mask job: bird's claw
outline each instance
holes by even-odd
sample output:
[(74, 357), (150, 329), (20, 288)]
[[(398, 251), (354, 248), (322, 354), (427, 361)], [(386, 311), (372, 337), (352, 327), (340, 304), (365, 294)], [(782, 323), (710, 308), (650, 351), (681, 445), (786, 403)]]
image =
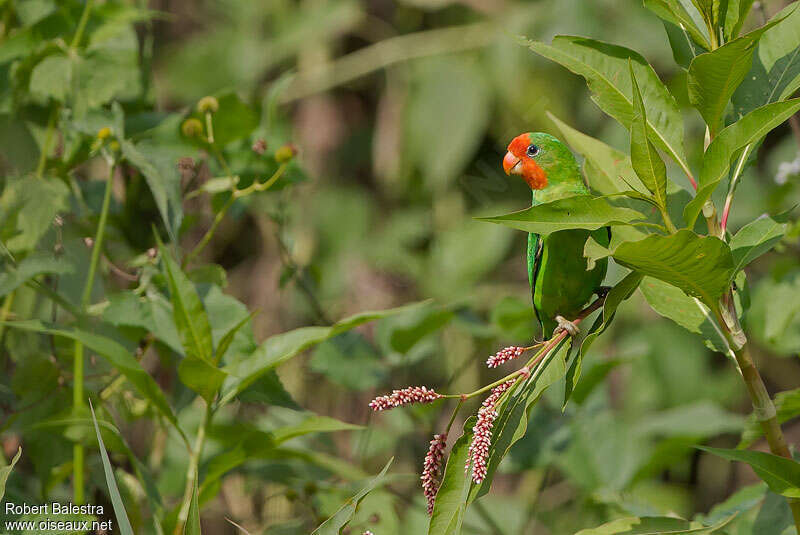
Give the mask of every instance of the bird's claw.
[(565, 319), (563, 316), (558, 315), (555, 318), (559, 326), (555, 329), (554, 334), (558, 334), (563, 331), (566, 331), (572, 338), (578, 335), (580, 331), (579, 327), (573, 322)]

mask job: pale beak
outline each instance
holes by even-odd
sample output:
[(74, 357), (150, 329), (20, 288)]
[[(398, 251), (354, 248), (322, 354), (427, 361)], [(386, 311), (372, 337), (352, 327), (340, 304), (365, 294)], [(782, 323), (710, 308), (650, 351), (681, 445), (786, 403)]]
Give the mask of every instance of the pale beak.
[(521, 174), (522, 170), (521, 160), (509, 151), (508, 151), (503, 159), (503, 169), (507, 175), (516, 174)]

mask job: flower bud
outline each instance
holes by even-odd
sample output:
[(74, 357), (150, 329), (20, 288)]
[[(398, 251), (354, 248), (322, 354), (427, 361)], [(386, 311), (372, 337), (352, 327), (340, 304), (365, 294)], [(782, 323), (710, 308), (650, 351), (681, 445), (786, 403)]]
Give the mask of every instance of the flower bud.
[(110, 137), (112, 134), (110, 127), (104, 127), (99, 130), (97, 134), (97, 138), (101, 140), (104, 140)]
[(264, 154), (267, 148), (267, 143), (262, 137), (253, 143), (252, 148), (253, 152), (254, 152), (260, 156)]
[(198, 119), (194, 118), (189, 118), (182, 123), (181, 130), (184, 136), (191, 138), (198, 137), (202, 135), (203, 129), (203, 125)]
[(278, 163), (285, 163), (291, 161), (297, 153), (297, 150), (295, 146), (291, 144), (286, 144), (277, 149), (274, 155), (275, 159)]
[(211, 96), (205, 96), (199, 100), (197, 106), (197, 110), (201, 113), (208, 113), (206, 112), (214, 113), (218, 111), (219, 105), (218, 101), (215, 97)]

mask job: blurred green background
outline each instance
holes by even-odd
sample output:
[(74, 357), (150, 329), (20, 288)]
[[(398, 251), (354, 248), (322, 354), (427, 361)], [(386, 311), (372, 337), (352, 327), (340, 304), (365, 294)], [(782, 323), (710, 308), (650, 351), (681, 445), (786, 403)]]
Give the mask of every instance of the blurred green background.
[[(232, 90), (268, 118), (272, 134), (295, 142), (307, 180), (231, 210), (202, 258), (228, 270), (226, 292), (260, 313), (252, 321), (256, 340), (303, 325), (322, 324), (362, 310), (386, 308), (430, 298), (432, 303), (413, 313), (387, 319), (333, 339), (279, 369), (278, 374), (297, 406), (369, 428), (302, 439), (307, 449), (373, 474), (394, 455), (392, 488), (370, 494), (359, 514), (376, 535), (425, 532), (427, 523), (417, 477), (430, 435), (443, 430), (450, 412), (434, 405), (370, 415), (368, 400), (390, 389), (423, 384), (448, 392), (470, 391), (501, 376), (484, 368), (486, 356), (509, 344), (524, 344), (536, 337), (524, 260), (525, 234), (473, 219), (529, 206), (528, 186), (503, 174), (500, 161), (510, 138), (524, 131), (557, 131), (546, 112), (624, 151), (629, 143), (626, 130), (597, 110), (580, 78), (530, 52), (515, 39), (519, 34), (546, 41), (558, 33), (579, 34), (624, 45), (641, 52), (667, 83), (686, 74), (676, 69), (661, 21), (635, 0), (351, 0), (158, 0), (143, 3), (159, 15), (134, 27), (144, 77), (128, 82), (161, 111), (185, 111), (202, 96)], [(619, 312), (613, 327), (592, 347), (578, 392), (563, 414), (558, 385), (535, 410), (526, 437), (515, 446), (487, 496), (468, 512), (465, 532), (524, 535), (567, 534), (623, 514), (708, 513), (711, 506), (757, 480), (747, 468), (698, 453), (693, 444), (735, 447), (750, 408), (732, 363), (704, 348), (701, 339), (653, 313), (638, 292)], [(255, 533), (304, 533), (335, 510), (351, 490), (328, 470), (299, 468), (288, 460), (248, 464), (226, 477), (202, 514), (209, 533), (234, 532), (226, 516)], [(749, 273), (753, 307), (747, 319), (758, 363), (771, 391), (789, 390), (800, 383), (800, 316), (800, 268), (796, 229), (775, 252), (760, 259)], [(759, 162), (742, 181), (730, 225), (731, 231), (763, 212), (776, 213), (799, 204), (797, 142), (786, 125), (768, 136)], [(729, 532), (779, 534), (789, 525), (788, 510), (780, 500), (744, 515)], [(185, 456), (168, 448), (163, 454), (159, 486), (179, 494)], [(228, 416), (275, 425), (295, 419), (291, 409), (251, 406)], [(184, 209), (197, 226), (183, 234), (185, 244), (195, 243), (214, 216), (207, 200), (191, 200)], [(695, 157), (702, 148), (701, 122), (683, 94), (675, 94), (688, 116), (687, 148)], [(15, 452), (19, 436), (3, 434), (6, 456)], [(768, 17), (784, 6), (769, 0), (762, 5)], [(789, 442), (800, 440), (800, 427), (786, 426)], [(127, 431), (133, 442), (147, 442), (132, 425)], [(750, 25), (761, 24), (762, 13), (755, 9)], [(617, 281), (622, 270), (613, 265), (608, 276)]]

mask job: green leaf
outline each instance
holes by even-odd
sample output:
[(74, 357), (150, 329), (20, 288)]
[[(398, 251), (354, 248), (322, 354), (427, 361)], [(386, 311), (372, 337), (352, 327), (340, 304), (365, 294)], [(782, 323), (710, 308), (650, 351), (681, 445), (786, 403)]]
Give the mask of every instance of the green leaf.
[(790, 498), (800, 498), (800, 463), (793, 460), (768, 453), (758, 451), (731, 449), (725, 449), (697, 446), (700, 449), (729, 460), (747, 463), (768, 486), (774, 492)]
[(739, 158), (743, 149), (756, 143), (768, 133), (800, 109), (800, 98), (787, 101), (767, 104), (751, 112), (735, 123), (722, 130), (714, 139), (706, 150), (696, 196), (684, 209), (684, 219), (688, 228), (692, 228), (703, 206), (730, 168), (734, 157)]
[(349, 499), (336, 513), (320, 525), (311, 535), (338, 535), (343, 527), (347, 525), (355, 514), (360, 503), (366, 495), (384, 484), (385, 477), (388, 470), (393, 461), (393, 458), (389, 460), (380, 473), (355, 495)]
[(645, 218), (643, 214), (630, 208), (618, 207), (611, 204), (607, 198), (584, 195), (578, 195), (561, 199), (547, 203), (539, 204), (523, 210), (499, 216), (476, 218), (482, 221), (495, 223), (531, 233), (546, 235), (562, 230), (575, 229), (595, 230), (606, 226), (621, 225), (626, 225)]
[(183, 347), (177, 329), (174, 324), (171, 306), (164, 296), (159, 293), (153, 291), (147, 293), (146, 297), (140, 297), (132, 292), (122, 292), (108, 296), (108, 305), (103, 309), (102, 316), (103, 320), (115, 326), (137, 327), (145, 330), (178, 354), (183, 354)]
[(170, 292), (170, 298), (173, 308), (173, 317), (185, 351), (186, 357), (193, 357), (212, 365), (213, 342), (211, 328), (206, 311), (193, 284), (183, 272), (173, 259), (165, 246), (159, 242), (160, 256)]
[(754, 2), (753, 0), (728, 0), (728, 4), (724, 24), (724, 36), (726, 40), (735, 39), (739, 34), (741, 29)]
[(463, 433), (453, 445), (447, 460), (439, 489), (437, 493), (428, 529), (428, 535), (459, 535), (466, 507), (468, 493), (470, 489), (470, 476), (466, 473), (464, 468), (467, 462), (469, 447), (476, 418), (472, 416), (466, 420), (463, 426)]
[(360, 430), (364, 427), (344, 422), (331, 417), (314, 415), (307, 418), (298, 424), (279, 427), (271, 432), (272, 438), (276, 446), (293, 438), (311, 433), (332, 432), (350, 430)]
[(182, 383), (196, 392), (208, 403), (211, 403), (227, 377), (226, 373), (209, 363), (194, 356), (187, 356), (180, 361), (178, 368), (178, 374)]
[(142, 141), (136, 144), (123, 139), (119, 139), (122, 154), (144, 177), (152, 194), (171, 240), (176, 242), (176, 231), (182, 216), (182, 202), (180, 190), (180, 177), (178, 173), (175, 159), (170, 157), (168, 149), (159, 147), (154, 142), (147, 140)]
[(177, 420), (162, 391), (153, 378), (142, 368), (140, 363), (122, 346), (110, 338), (76, 329), (58, 329), (47, 325), (37, 320), (28, 320), (1, 323), (9, 327), (51, 335), (64, 337), (78, 341), (105, 359), (121, 373), (136, 389), (143, 396), (173, 425), (182, 438), (186, 439), (185, 435), (178, 425)]
[(678, 518), (670, 517), (633, 517), (618, 519), (598, 527), (579, 531), (574, 535), (650, 535), (685, 534), (704, 535), (713, 533), (728, 524), (734, 518), (731, 516), (711, 526), (704, 526)]
[[(43, 236), (52, 228), (53, 220), (58, 213), (67, 209), (68, 205), (69, 190), (61, 180), (53, 179), (36, 179), (31, 176), (13, 178), (6, 177), (6, 185), (0, 198), (0, 218), (7, 212), (16, 212), (15, 225), (16, 234), (6, 238), (4, 245), (13, 253), (32, 250)], [(5, 237), (7, 229), (3, 228), (0, 232)]]
[[(213, 123), (214, 145), (224, 146), (234, 141), (243, 139), (250, 135), (258, 125), (258, 116), (235, 92), (226, 92), (216, 96), (219, 106), (217, 111), (212, 116)], [(205, 117), (195, 111), (195, 116), (205, 124)]]
[(602, 195), (609, 195), (624, 192), (631, 189), (644, 189), (633, 169), (629, 156), (598, 140), (576, 130), (564, 123), (551, 113), (547, 112), (548, 117), (556, 124), (565, 140), (570, 147), (584, 157), (584, 173), (591, 189)]
[(641, 283), (640, 288), (649, 305), (658, 313), (693, 333), (700, 335), (709, 347), (719, 352), (729, 354), (729, 349), (723, 334), (719, 329), (710, 311), (695, 298), (689, 296), (677, 287), (652, 277), (645, 277)]
[(643, 100), (648, 111), (648, 136), (656, 147), (666, 152), (689, 174), (683, 147), (683, 120), (676, 101), (652, 68), (641, 55), (627, 48), (585, 38), (572, 36), (556, 36), (551, 45), (533, 41), (525, 42), (533, 51), (558, 63), (585, 78), (595, 101), (602, 110), (629, 129), (635, 115), (632, 98), (632, 89), (628, 61), (633, 62), (633, 68), (641, 89)]
[(769, 103), (787, 99), (800, 87), (800, 13), (795, 4), (790, 4), (773, 17), (772, 21), (781, 21), (765, 31), (760, 40), (752, 67), (742, 83), (733, 95), (734, 112), (736, 119), (759, 107)]
[(567, 372), (567, 358), (571, 347), (570, 343), (563, 341), (552, 349), (535, 369), (528, 380), (518, 385), (502, 398), (498, 410), (499, 415), (494, 424), (492, 442), (487, 463), (487, 476), (480, 485), (472, 484), (467, 502), (468, 504), (489, 492), (493, 478), (501, 462), (513, 445), (525, 435), (527, 428), (531, 409), (539, 400), (546, 389), (564, 377)]
[(773, 246), (779, 242), (786, 232), (788, 225), (784, 222), (779, 222), (772, 218), (765, 216), (751, 222), (740, 229), (730, 240), (730, 246), (734, 264), (734, 275), (755, 259), (771, 250)]
[(702, 438), (711, 437), (722, 433), (739, 432), (742, 428), (745, 420), (743, 416), (725, 411), (717, 404), (707, 401), (700, 401), (675, 407), (659, 412), (651, 413), (638, 427), (638, 433), (663, 437), (680, 436), (688, 436)]
[(21, 456), (23, 448), (19, 447), (17, 452), (9, 464), (0, 468), (0, 503), (4, 496), (5, 492), (5, 488), (9, 477), (13, 469), (19, 460)]
[[(424, 59), (415, 63), (411, 70), (411, 85), (403, 119), (406, 137), (404, 154), (390, 154), (385, 155), (408, 161), (419, 170), (429, 188), (436, 191), (444, 188), (463, 171), (472, 159), (491, 118), (491, 92), (485, 76), (475, 63), (455, 55)], [(447, 136), (438, 135), (442, 131), (448, 132)]]
[(33, 253), (20, 262), (15, 266), (7, 266), (6, 271), (0, 274), (0, 297), (4, 296), (30, 280), (42, 274), (57, 274), (59, 275), (73, 272), (73, 267), (66, 259), (53, 257), (52, 255), (41, 253)]
[(577, 386), (581, 375), (583, 359), (591, 345), (610, 325), (620, 304), (632, 296), (642, 280), (643, 275), (634, 271), (627, 275), (608, 292), (602, 309), (602, 313), (582, 341), (579, 351), (572, 361), (567, 372), (565, 394), (562, 409), (565, 407)]
[(29, 87), (32, 94), (38, 96), (46, 98), (52, 98), (57, 101), (63, 103), (71, 93), (73, 78), (73, 62), (69, 57), (59, 54), (55, 54), (46, 57), (36, 65), (31, 73)]
[(119, 530), (122, 535), (133, 535), (134, 533), (128, 518), (116, 481), (112, 466), (105, 448), (92, 404), (90, 399), (89, 403), (101, 457), (105, 478), (117, 523)]
[(635, 271), (630, 273), (612, 288), (607, 295), (602, 309), (602, 313), (597, 322), (583, 340), (578, 353), (570, 365), (567, 375), (565, 398), (562, 407), (564, 407), (576, 388), (581, 375), (582, 360), (595, 340), (606, 330), (613, 320), (616, 312), (621, 303), (631, 297), (643, 279), (642, 274)]
[(191, 501), (189, 507), (187, 520), (183, 531), (184, 535), (201, 535), (201, 528), (198, 491), (197, 477), (195, 477), (193, 484)]
[(652, 277), (662, 280), (679, 288), (691, 297), (697, 297), (709, 306), (715, 306), (718, 299), (728, 288), (733, 269), (733, 261), (728, 245), (714, 237), (702, 237), (686, 229), (667, 236), (651, 235), (639, 241), (621, 243), (613, 252), (608, 251), (618, 263)]
[(665, 21), (682, 31), (688, 33), (692, 40), (706, 50), (710, 49), (707, 37), (704, 33), (698, 26), (679, 0), (644, 0), (644, 5)]
[(228, 330), (222, 338), (221, 338), (215, 351), (214, 363), (219, 364), (232, 343), (237, 332), (248, 323), (249, 323), (258, 312), (259, 311), (253, 311)]
[(635, 114), (630, 127), (631, 138), (630, 149), (632, 167), (641, 181), (653, 196), (656, 204), (666, 210), (666, 167), (657, 151), (647, 137), (647, 118), (645, 108), (632, 65), (629, 63)]
[(688, 88), (690, 101), (698, 110), (709, 127), (712, 137), (718, 132), (722, 117), (729, 102), (737, 87), (741, 84), (751, 67), (753, 54), (759, 39), (773, 22), (734, 40), (712, 51), (701, 54), (691, 62), (688, 72)]
[(302, 351), (330, 338), (367, 322), (408, 311), (420, 306), (420, 302), (405, 306), (381, 311), (365, 312), (348, 317), (329, 327), (316, 326), (312, 327), (304, 327), (276, 335), (266, 339), (250, 357), (228, 365), (223, 369), (230, 377), (226, 380), (221, 405), (225, 404), (247, 388), (264, 374), (293, 357)]

